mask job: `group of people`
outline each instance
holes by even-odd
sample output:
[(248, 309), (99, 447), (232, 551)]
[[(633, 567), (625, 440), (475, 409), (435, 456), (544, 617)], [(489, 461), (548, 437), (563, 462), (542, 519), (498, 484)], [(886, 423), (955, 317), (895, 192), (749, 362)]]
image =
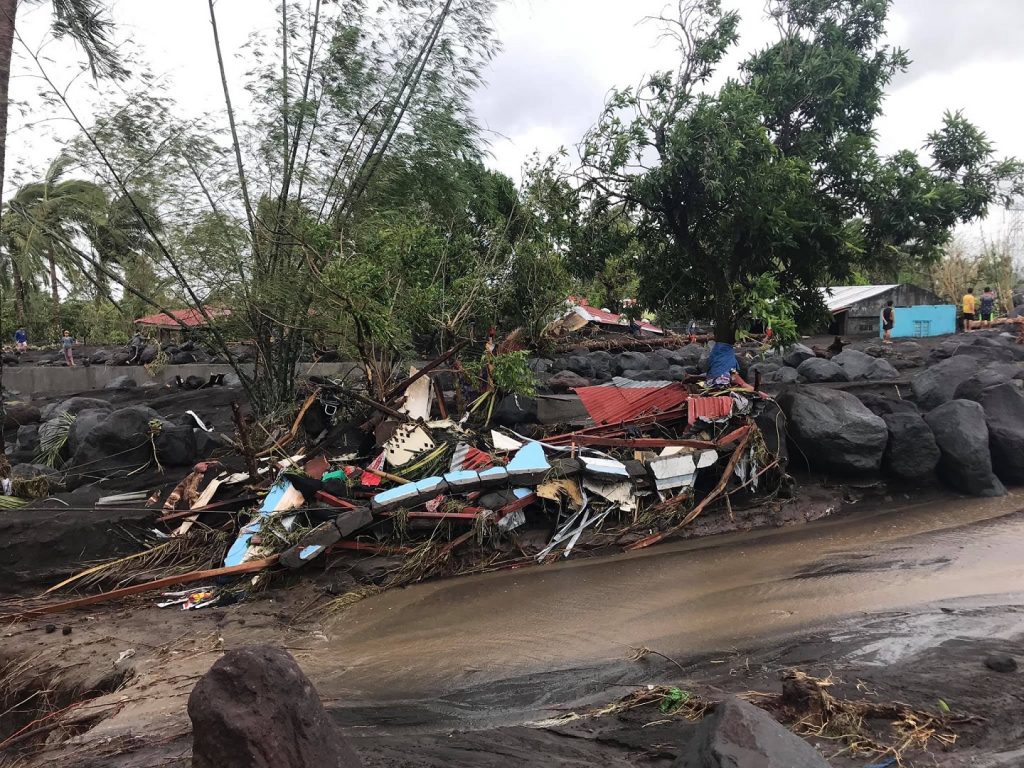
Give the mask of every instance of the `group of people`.
[[(130, 364), (141, 363), (142, 354), (149, 341), (138, 329), (129, 343), (130, 356), (128, 362)], [(69, 330), (65, 329), (60, 340), (65, 362), (68, 367), (75, 367), (73, 351), (76, 340)], [(24, 327), (19, 327), (14, 334), (16, 353), (20, 355), (28, 351), (28, 335)]]
[[(60, 341), (64, 356), (67, 367), (74, 367), (73, 349), (76, 339), (71, 334), (69, 330), (64, 329)], [(19, 327), (15, 332), (13, 337), (15, 342), (16, 353), (20, 355), (28, 351), (28, 337), (27, 332), (24, 327)]]
[(985, 288), (979, 299), (975, 297), (970, 287), (962, 299), (963, 331), (970, 331), (977, 327), (986, 328), (990, 327), (995, 313), (996, 295), (989, 287)]

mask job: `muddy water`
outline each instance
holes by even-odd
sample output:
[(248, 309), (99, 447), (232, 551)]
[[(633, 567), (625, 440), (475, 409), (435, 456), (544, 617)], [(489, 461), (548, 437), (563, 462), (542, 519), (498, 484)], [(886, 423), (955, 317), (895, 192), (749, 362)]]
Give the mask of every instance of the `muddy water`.
[(779, 635), (807, 628), (829, 628), (852, 616), (963, 598), (1014, 602), (1006, 596), (1024, 592), (1024, 490), (995, 500), (955, 500), (914, 504), (786, 529), (713, 537), (600, 560), (579, 561), (420, 585), (361, 602), (331, 625), (327, 647), (304, 662), (319, 667), (316, 677), (322, 694), (380, 700), (431, 695), (508, 678), (621, 663), (631, 646), (647, 646), (677, 658), (755, 647)]

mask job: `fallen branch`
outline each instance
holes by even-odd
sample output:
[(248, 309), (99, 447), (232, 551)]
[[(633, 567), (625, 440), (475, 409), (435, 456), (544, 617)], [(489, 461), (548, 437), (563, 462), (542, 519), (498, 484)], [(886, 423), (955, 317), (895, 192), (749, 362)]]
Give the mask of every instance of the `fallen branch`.
[[(752, 438), (754, 431), (751, 427), (745, 434), (730, 458), (718, 483), (715, 487), (682, 521), (666, 530), (647, 537), (625, 547), (626, 551), (639, 550), (660, 542), (669, 536), (677, 532), (698, 517), (710, 503), (716, 499), (723, 493), (734, 470)], [(654, 509), (666, 509), (686, 496), (682, 494), (665, 501)]]
[(2, 616), (2, 620), (22, 621), (87, 606), (93, 605), (171, 586), (217, 579), (221, 577), (255, 572), (265, 570), (276, 563), (279, 556), (275, 554), (266, 558), (237, 565), (188, 573), (159, 579), (111, 591), (44, 606), (19, 613)]

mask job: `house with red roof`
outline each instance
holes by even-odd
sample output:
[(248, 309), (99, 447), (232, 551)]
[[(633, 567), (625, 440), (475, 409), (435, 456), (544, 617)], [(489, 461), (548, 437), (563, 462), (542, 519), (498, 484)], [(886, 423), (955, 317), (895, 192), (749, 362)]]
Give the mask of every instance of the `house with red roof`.
[(133, 323), (142, 330), (155, 331), (160, 341), (165, 341), (180, 337), (185, 330), (199, 329), (208, 325), (207, 315), (211, 318), (231, 316), (231, 309), (203, 306), (206, 316), (198, 310), (192, 308), (171, 310), (167, 313), (161, 312), (136, 319)]

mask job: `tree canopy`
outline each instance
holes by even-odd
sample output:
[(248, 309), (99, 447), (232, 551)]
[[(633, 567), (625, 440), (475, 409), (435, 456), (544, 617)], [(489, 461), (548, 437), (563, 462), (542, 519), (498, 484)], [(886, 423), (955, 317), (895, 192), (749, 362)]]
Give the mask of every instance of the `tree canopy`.
[(750, 56), (716, 91), (708, 87), (717, 66), (737, 41), (738, 14), (723, 10), (720, 0), (682, 0), (678, 16), (661, 20), (679, 45), (680, 65), (676, 71), (656, 73), (641, 88), (614, 91), (602, 116), (581, 144), (583, 190), (597, 208), (622, 205), (635, 223), (643, 248), (639, 264), (641, 301), (669, 318), (703, 317), (713, 319), (718, 340), (731, 343), (749, 315), (751, 293), (771, 285), (804, 317), (821, 309), (819, 286), (842, 283), (859, 264), (901, 264), (937, 258), (956, 225), (983, 216), (990, 205), (1022, 192), (1022, 165), (1015, 160), (997, 160), (985, 135), (959, 114), (947, 114), (942, 126), (927, 138), (926, 160), (910, 149), (886, 158), (878, 152), (874, 123), (881, 113), (886, 85), (910, 64), (906, 52), (882, 44), (890, 0), (771, 0), (766, 8), (778, 27), (778, 40)]

